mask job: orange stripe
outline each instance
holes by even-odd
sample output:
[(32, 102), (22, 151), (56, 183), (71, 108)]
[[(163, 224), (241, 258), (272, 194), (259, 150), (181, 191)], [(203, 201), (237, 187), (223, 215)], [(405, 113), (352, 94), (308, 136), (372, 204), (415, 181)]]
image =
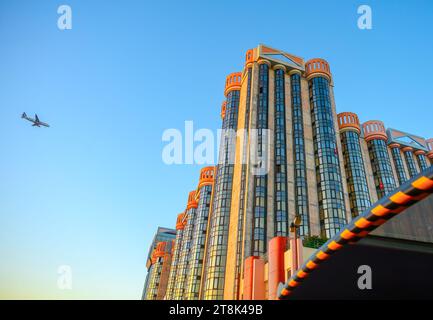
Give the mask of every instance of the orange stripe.
[(290, 294), (290, 291), (284, 288), (283, 290), (282, 288), (281, 295), (286, 296)]
[(355, 235), (355, 233), (353, 233), (350, 231), (346, 229), (341, 233), (341, 237), (344, 239), (348, 240), (354, 237)]
[(427, 191), (433, 188), (433, 181), (423, 176), (424, 177), (421, 177), (412, 183), (412, 187), (413, 186), (418, 189)]
[(324, 251), (319, 251), (316, 255), (317, 258), (321, 260), (325, 260), (329, 258), (329, 255), (323, 252)]
[(315, 269), (317, 266), (317, 264), (316, 264), (312, 261), (311, 260), (305, 265), (310, 269)]
[(301, 270), (301, 271), (298, 272), (297, 275), (299, 278), (304, 278), (308, 276), (308, 273), (305, 272)]
[(371, 225), (371, 222), (366, 219), (362, 217), (360, 218), (356, 221), (355, 222), (356, 227), (360, 228), (361, 229), (368, 227)]
[(330, 244), (329, 242), (328, 248), (335, 251), (336, 250), (340, 249), (343, 246), (334, 241), (333, 240)]
[(397, 204), (404, 204), (413, 199), (411, 196), (407, 195), (400, 191), (398, 192), (389, 198), (392, 201)]
[(294, 281), (296, 280), (292, 280), (289, 282), (289, 286), (294, 287), (295, 287), (299, 285), (299, 282)]
[(385, 215), (390, 212), (390, 210), (386, 208), (381, 205), (376, 206), (373, 210), (372, 208), (371, 212), (375, 215), (377, 216), (381, 216)]

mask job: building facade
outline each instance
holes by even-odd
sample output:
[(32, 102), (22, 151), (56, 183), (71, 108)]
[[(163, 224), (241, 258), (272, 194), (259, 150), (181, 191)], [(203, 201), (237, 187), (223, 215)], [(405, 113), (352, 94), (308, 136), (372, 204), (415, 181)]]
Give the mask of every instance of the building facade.
[(151, 260), (151, 265), (148, 271), (148, 279), (146, 291), (144, 293), (144, 300), (161, 300), (165, 297), (169, 274), (171, 266), (172, 256), (173, 241), (162, 241), (157, 243), (157, 247), (153, 250)]
[[(304, 60), (300, 57), (262, 45), (246, 51), (244, 70), (229, 75), (226, 80), (224, 93), (225, 97), (221, 110), (223, 132), (219, 153), (219, 160), (210, 179), (195, 191), (194, 202), (190, 199), (182, 223), (177, 223), (172, 265), (165, 299), (254, 299), (275, 298), (276, 282), (288, 277), (276, 267), (286, 260), (294, 269), (299, 263), (299, 258), (306, 249), (301, 242), (314, 236), (323, 240), (331, 238), (348, 223), (377, 201), (411, 178), (432, 165), (433, 159), (433, 139), (426, 140), (418, 136), (386, 127), (382, 121), (372, 120), (361, 123), (357, 114), (348, 111), (337, 113), (333, 89), (334, 83), (329, 63), (322, 59)], [(263, 283), (262, 294), (251, 292), (253, 282)], [(237, 135), (225, 134), (229, 130), (235, 130)], [(191, 257), (184, 261), (182, 257)]]
[(162, 227), (158, 227), (156, 234), (155, 234), (149, 249), (147, 257), (146, 262), (147, 275), (145, 281), (142, 297), (143, 300), (146, 299), (146, 295), (149, 284), (152, 264), (153, 265), (156, 261), (154, 258), (153, 254), (157, 247), (160, 242), (169, 242), (175, 239), (176, 235), (176, 230)]

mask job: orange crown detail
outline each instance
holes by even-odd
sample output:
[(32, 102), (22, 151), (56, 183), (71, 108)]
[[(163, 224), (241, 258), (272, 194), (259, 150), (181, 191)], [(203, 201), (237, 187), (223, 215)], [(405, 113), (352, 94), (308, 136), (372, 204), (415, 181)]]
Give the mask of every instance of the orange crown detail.
[(359, 119), (357, 115), (355, 113), (347, 112), (342, 112), (344, 113), (340, 113), (337, 115), (338, 121), (338, 123), (340, 130), (347, 129), (354, 129), (359, 133), (361, 132), (360, 127)]
[(221, 118), (224, 119), (226, 111), (226, 102), (225, 100), (222, 104), (221, 109)]
[(198, 204), (196, 200), (196, 191), (194, 190), (195, 191), (191, 191), (188, 196), (187, 210), (191, 209), (192, 208), (197, 208)]
[(199, 182), (198, 189), (206, 185), (212, 185), (214, 181), (214, 177), (215, 167), (213, 166), (209, 166), (201, 169), (200, 173), (200, 177)]
[(240, 90), (241, 88), (242, 73), (240, 72), (234, 72), (236, 73), (232, 73), (227, 76), (225, 84), (225, 89), (224, 93), (226, 97), (230, 91), (236, 90)]
[(183, 230), (186, 225), (187, 221), (187, 217), (185, 213), (180, 213), (177, 217), (176, 226), (176, 230)]
[(317, 58), (310, 60), (306, 62), (305, 67), (306, 76), (307, 78), (311, 76), (316, 74), (319, 75), (326, 75), (330, 80), (331, 78), (331, 73), (329, 65), (327, 61), (323, 59)]
[(371, 120), (373, 121), (368, 121), (363, 124), (362, 126), (365, 140), (368, 141), (376, 139), (380, 139), (386, 141), (388, 138), (386, 134), (385, 127), (383, 122), (378, 120)]
[(250, 50), (247, 50), (245, 58), (245, 64), (247, 65), (253, 62), (254, 62), (254, 50), (252, 49), (248, 49)]

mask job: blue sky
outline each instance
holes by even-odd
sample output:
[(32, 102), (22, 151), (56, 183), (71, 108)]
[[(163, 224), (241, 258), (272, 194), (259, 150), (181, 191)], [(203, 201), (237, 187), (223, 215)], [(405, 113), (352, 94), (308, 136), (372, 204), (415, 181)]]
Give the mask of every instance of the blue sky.
[[(433, 136), (431, 122), (433, 111), (430, 95), (433, 88), (433, 45), (430, 39), (433, 32), (433, 3), (429, 1), (196, 1), (27, 1), (0, 1), (0, 151), (0, 298), (30, 298), (139, 299), (145, 277), (145, 259), (149, 244), (158, 226), (174, 227), (176, 215), (185, 209), (188, 192), (196, 187), (200, 165), (165, 165), (161, 159), (163, 131), (168, 128), (183, 128), (185, 120), (193, 120), (195, 128), (217, 129), (220, 125), (220, 110), (226, 74), (242, 70), (246, 50), (262, 43), (308, 59), (316, 57), (324, 58), (330, 63), (334, 78), (337, 110), (357, 112), (361, 121), (380, 119), (388, 126), (429, 138)], [(61, 31), (57, 28), (57, 7), (63, 4), (72, 6), (73, 30)], [(357, 7), (368, 3), (373, 9), (373, 30), (357, 29)], [(72, 269), (73, 290), (58, 290), (57, 285), (57, 267), (68, 264)], [(51, 124), (51, 128), (33, 128), (19, 117), (24, 110), (29, 116), (35, 113)]]

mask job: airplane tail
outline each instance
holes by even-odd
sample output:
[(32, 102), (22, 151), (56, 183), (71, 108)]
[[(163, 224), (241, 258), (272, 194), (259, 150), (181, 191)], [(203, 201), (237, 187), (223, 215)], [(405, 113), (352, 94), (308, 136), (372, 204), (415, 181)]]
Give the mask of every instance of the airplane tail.
[(24, 111), (21, 117), (23, 118), (26, 118), (27, 116), (25, 112)]

